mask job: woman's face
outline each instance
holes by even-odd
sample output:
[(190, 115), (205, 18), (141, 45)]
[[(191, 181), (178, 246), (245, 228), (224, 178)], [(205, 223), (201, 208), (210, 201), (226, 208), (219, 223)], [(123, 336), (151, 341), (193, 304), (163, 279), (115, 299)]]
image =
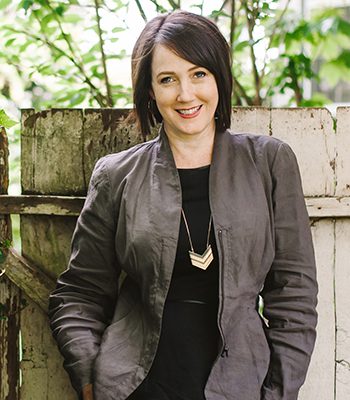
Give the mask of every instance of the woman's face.
[(168, 136), (175, 136), (183, 139), (187, 139), (189, 135), (202, 135), (215, 133), (215, 124), (214, 115), (218, 104), (219, 98), (217, 86), (214, 75), (205, 68), (195, 65), (188, 61), (180, 57), (163, 45), (157, 45), (154, 50), (152, 61), (152, 90), (151, 95), (155, 100), (160, 113), (164, 121), (164, 127)]

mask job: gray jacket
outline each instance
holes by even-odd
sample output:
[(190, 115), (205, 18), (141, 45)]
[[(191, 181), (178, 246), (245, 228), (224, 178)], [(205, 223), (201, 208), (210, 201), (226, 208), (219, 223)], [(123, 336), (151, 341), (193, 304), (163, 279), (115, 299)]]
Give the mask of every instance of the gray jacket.
[[(219, 256), (220, 272), (218, 323), (221, 339), (218, 356), (212, 368), (205, 390), (206, 400), (295, 400), (304, 381), (315, 339), (317, 285), (313, 246), (296, 157), (289, 146), (276, 138), (246, 134), (232, 134), (227, 131), (216, 134), (209, 182), (210, 202)], [(162, 313), (170, 282), (176, 253), (182, 203), (180, 181), (166, 134), (162, 130), (159, 137), (125, 151), (103, 157), (97, 162), (91, 178), (87, 197), (73, 236), (69, 268), (59, 277), (56, 290), (51, 294), (49, 311), (53, 333), (65, 360), (65, 367), (77, 392), (87, 383), (94, 382), (95, 400), (124, 400), (142, 381), (149, 370), (156, 351), (161, 329)], [(263, 297), (265, 323), (256, 309), (259, 293)]]

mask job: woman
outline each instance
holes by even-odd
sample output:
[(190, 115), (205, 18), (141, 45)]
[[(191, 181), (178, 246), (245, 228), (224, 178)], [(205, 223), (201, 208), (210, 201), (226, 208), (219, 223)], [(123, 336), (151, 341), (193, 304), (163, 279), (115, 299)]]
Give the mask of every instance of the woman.
[[(295, 400), (305, 378), (315, 338), (317, 288), (313, 247), (296, 158), (288, 145), (275, 138), (256, 135), (229, 133), (232, 84), (229, 47), (215, 25), (204, 17), (181, 11), (157, 17), (148, 23), (136, 43), (132, 58), (135, 113), (143, 135), (148, 134), (156, 122), (163, 122), (160, 134), (156, 139), (98, 160), (92, 175), (86, 200), (74, 233), (69, 268), (62, 274), (50, 299), (50, 315), (53, 332), (65, 360), (65, 366), (74, 387), (84, 400), (185, 400)], [(266, 324), (258, 313), (259, 294), (263, 299)]]

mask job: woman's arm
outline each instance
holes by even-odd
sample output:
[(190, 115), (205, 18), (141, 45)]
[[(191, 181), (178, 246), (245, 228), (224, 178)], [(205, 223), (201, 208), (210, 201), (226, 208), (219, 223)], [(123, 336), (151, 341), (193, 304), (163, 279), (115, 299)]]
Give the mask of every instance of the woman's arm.
[(69, 374), (74, 388), (80, 394), (85, 385), (92, 383), (92, 373), (93, 363), (99, 349), (101, 336), (113, 313), (117, 297), (119, 270), (116, 263), (115, 246), (115, 239), (116, 219), (115, 212), (111, 199), (111, 191), (109, 179), (105, 164), (105, 159), (101, 158), (96, 164), (91, 178), (85, 203), (76, 225), (72, 240), (71, 254), (68, 269), (59, 277), (55, 291), (50, 295), (49, 314), (53, 335), (64, 358), (64, 366)]
[(265, 332), (270, 346), (271, 354), (269, 369), (262, 390), (262, 400), (296, 400), (301, 386), (304, 382), (315, 340), (317, 291), (315, 259), (308, 216), (303, 195), (299, 170), (294, 153), (287, 144), (281, 143), (276, 153), (272, 167), (273, 199), (275, 235), (275, 258), (266, 279), (262, 294), (264, 301), (264, 315), (270, 323)]

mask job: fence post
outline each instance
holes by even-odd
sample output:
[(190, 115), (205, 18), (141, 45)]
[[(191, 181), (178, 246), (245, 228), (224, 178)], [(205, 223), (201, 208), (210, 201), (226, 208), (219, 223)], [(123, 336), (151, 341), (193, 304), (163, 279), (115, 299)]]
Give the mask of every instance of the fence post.
[[(19, 384), (19, 342), (18, 337), (19, 333), (20, 301), (20, 291), (3, 273), (0, 278), (0, 398), (4, 400), (18, 400)], [(9, 170), (8, 157), (9, 153), (8, 146), (8, 140), (5, 129), (0, 126), (0, 194), (7, 194), (9, 181)], [(7, 242), (12, 240), (11, 220), (9, 215), (0, 215), (0, 272), (1, 266), (8, 253)]]

